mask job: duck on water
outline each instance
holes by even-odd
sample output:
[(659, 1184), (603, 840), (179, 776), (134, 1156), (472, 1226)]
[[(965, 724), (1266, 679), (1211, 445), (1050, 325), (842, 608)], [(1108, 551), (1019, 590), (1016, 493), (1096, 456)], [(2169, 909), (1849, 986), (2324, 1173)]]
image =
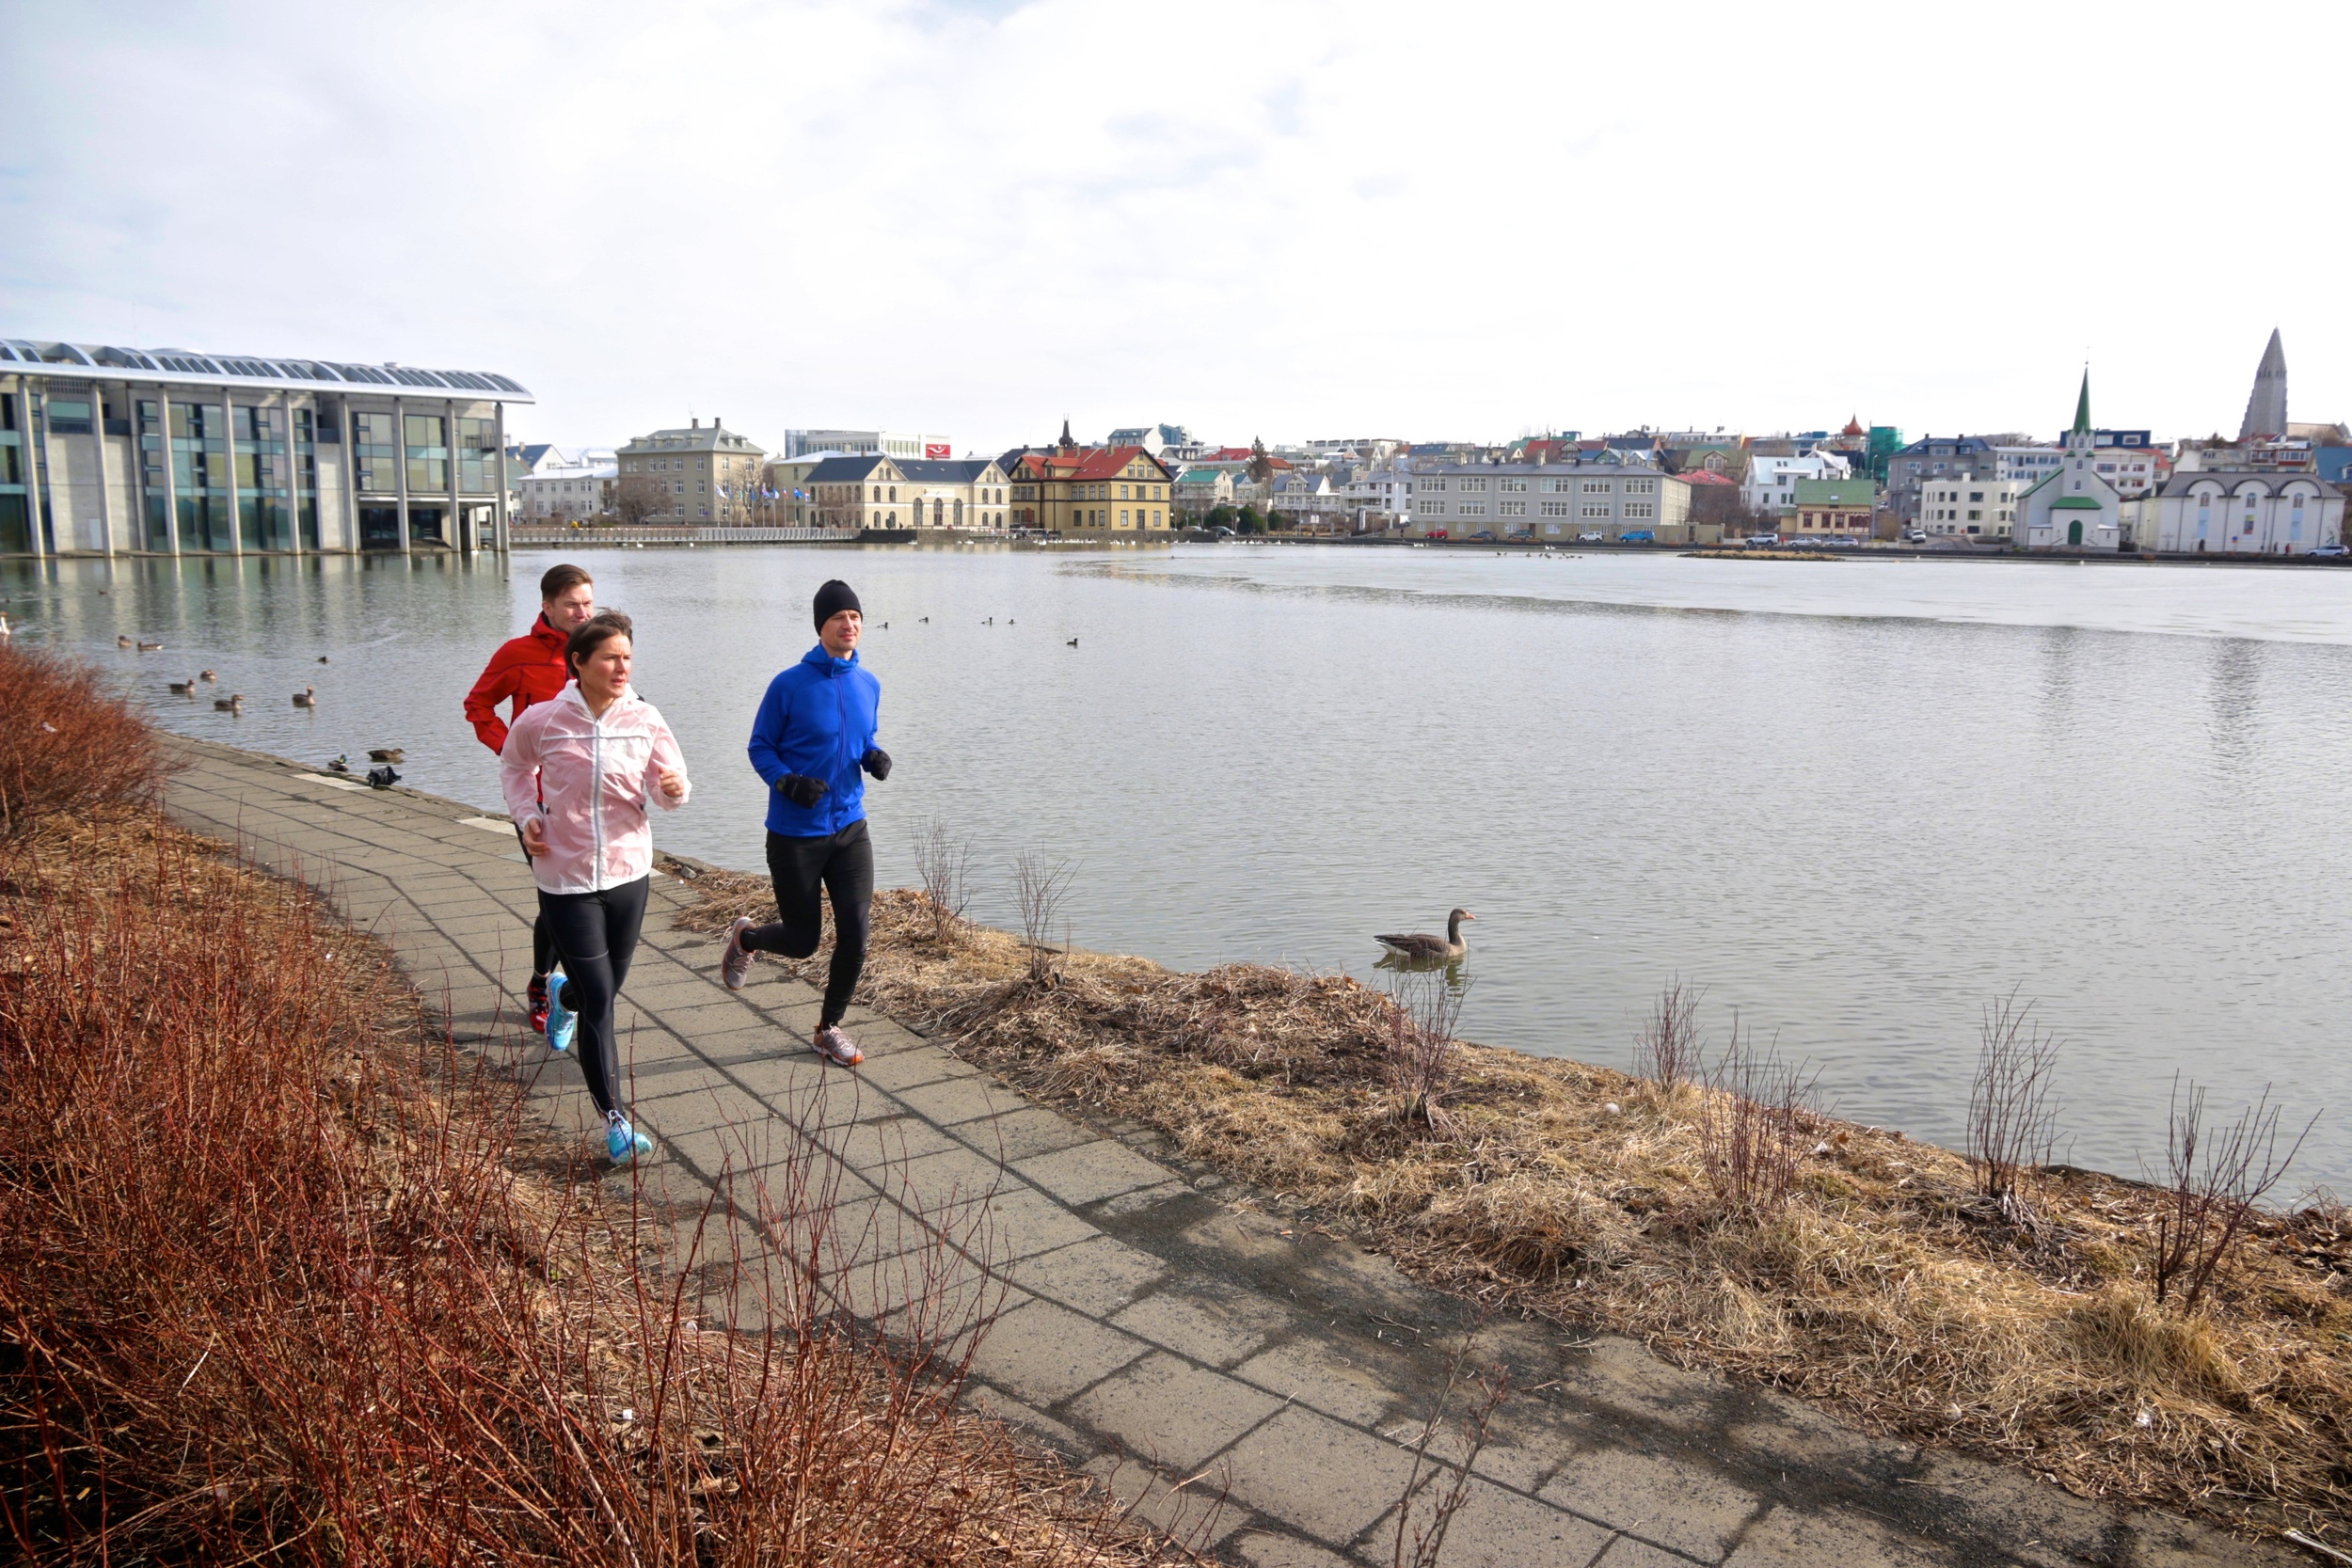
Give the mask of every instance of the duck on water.
[(1467, 943), (1461, 934), (1461, 925), (1477, 917), (1458, 906), (1450, 911), (1445, 937), (1425, 933), (1375, 935), (1375, 940), (1396, 958), (1411, 961), (1455, 961), (1467, 954)]

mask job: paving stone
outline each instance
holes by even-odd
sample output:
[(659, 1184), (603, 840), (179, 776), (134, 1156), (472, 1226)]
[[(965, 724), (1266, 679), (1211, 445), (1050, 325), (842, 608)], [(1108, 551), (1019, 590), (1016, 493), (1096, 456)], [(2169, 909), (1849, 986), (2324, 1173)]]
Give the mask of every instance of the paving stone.
[(1121, 1328), (1209, 1365), (1222, 1368), (1235, 1366), (1258, 1350), (1272, 1334), (1292, 1325), (1288, 1313), (1257, 1294), (1219, 1283), (1198, 1281), (1167, 1287), (1116, 1314), (1112, 1321)]
[[(1472, 1478), (1444, 1539), (1442, 1561), (1451, 1568), (1586, 1568), (1610, 1545), (1613, 1532), (1538, 1501)], [(1453, 1486), (1453, 1472), (1439, 1472), (1419, 1491), (1406, 1518), (1405, 1555), (1411, 1561), (1418, 1532), (1432, 1529), (1438, 1500)], [(1360, 1554), (1381, 1561), (1393, 1561), (1397, 1517), (1392, 1510), (1369, 1534)]]
[(867, 1060), (858, 1069), (861, 1078), (896, 1093), (924, 1085), (980, 1077), (979, 1071), (945, 1052), (929, 1046)]
[(974, 1380), (966, 1383), (963, 1400), (976, 1410), (1043, 1443), (1065, 1460), (1081, 1463), (1093, 1455), (1097, 1447), (1089, 1438), (1047, 1414), (986, 1383)]
[(960, 1146), (893, 1167), (875, 1171), (877, 1183), (917, 1210), (978, 1201), (1001, 1194), (1009, 1194), (1025, 1190), (1018, 1179), (990, 1158)]
[(1724, 1562), (1724, 1568), (1943, 1568), (1949, 1557), (1866, 1516), (1844, 1509), (1804, 1513), (1779, 1504), (1753, 1526)]
[(1006, 1262), (1047, 1252), (1100, 1234), (1096, 1227), (1043, 1194), (1026, 1188), (1009, 1188), (989, 1196), (982, 1208), (991, 1230), (987, 1238), (993, 1259)]
[(1672, 1550), (1711, 1560), (1721, 1557), (1761, 1505), (1757, 1497), (1711, 1474), (1677, 1461), (1622, 1449), (1599, 1449), (1572, 1455), (1545, 1486), (1540, 1495), (1548, 1501)]
[(1234, 1446), (1218, 1476), (1239, 1501), (1290, 1522), (1323, 1544), (1342, 1547), (1396, 1505), (1407, 1481), (1412, 1458), (1404, 1449), (1327, 1418), (1291, 1406), (1276, 1415)]
[(1220, 1544), (1247, 1521), (1248, 1515), (1212, 1487), (1190, 1477), (1164, 1475), (1138, 1459), (1116, 1452), (1101, 1454), (1081, 1468), (1116, 1500), (1127, 1520), (1145, 1526), (1182, 1553), (1214, 1561)]
[(1167, 1275), (1167, 1266), (1152, 1256), (1107, 1237), (1096, 1235), (1076, 1243), (1025, 1258), (1010, 1266), (1009, 1277), (1025, 1291), (1104, 1318), (1120, 1308)]
[(1151, 1351), (1147, 1344), (1054, 1303), (1034, 1300), (997, 1320), (982, 1341), (973, 1365), (976, 1375), (1028, 1402), (1048, 1410)]
[(1644, 1420), (1694, 1432), (1709, 1427), (1727, 1391), (1721, 1380), (1669, 1366), (1636, 1341), (1616, 1334), (1595, 1335), (1564, 1367), (1559, 1379), (1562, 1398), (1614, 1406)]
[(1070, 1419), (1118, 1439), (1129, 1451), (1158, 1466), (1191, 1471), (1281, 1407), (1282, 1402), (1266, 1393), (1165, 1353), (1156, 1353), (1097, 1384), (1066, 1408)]
[(1021, 1161), (1015, 1167), (1024, 1178), (1068, 1204), (1082, 1205), (1167, 1180), (1168, 1173), (1162, 1167), (1111, 1140), (1093, 1138), (1072, 1147)]
[(1595, 1564), (1593, 1568), (1690, 1568), (1691, 1560), (1673, 1554), (1626, 1536), (1615, 1537)]
[(1000, 1116), (1027, 1108), (1027, 1102), (1010, 1090), (977, 1073), (898, 1091), (896, 1096), (914, 1110), (942, 1126), (952, 1126), (992, 1115)]
[(1009, 1164), (1085, 1143), (1104, 1141), (1085, 1126), (1046, 1108), (1033, 1105), (1007, 1114), (984, 1117), (957, 1125), (954, 1134), (971, 1146)]
[(1234, 1375), (1295, 1402), (1354, 1424), (1375, 1427), (1397, 1402), (1398, 1395), (1375, 1376), (1342, 1358), (1327, 1341), (1304, 1338), (1271, 1348), (1239, 1365)]
[(1266, 1530), (1246, 1528), (1234, 1536), (1229, 1544), (1230, 1553), (1253, 1568), (1359, 1568), (1359, 1564), (1327, 1548), (1294, 1536)]
[(961, 1148), (946, 1132), (914, 1116), (902, 1114), (824, 1131), (819, 1135), (824, 1144), (857, 1168), (878, 1178), (897, 1169), (903, 1169), (927, 1157)]

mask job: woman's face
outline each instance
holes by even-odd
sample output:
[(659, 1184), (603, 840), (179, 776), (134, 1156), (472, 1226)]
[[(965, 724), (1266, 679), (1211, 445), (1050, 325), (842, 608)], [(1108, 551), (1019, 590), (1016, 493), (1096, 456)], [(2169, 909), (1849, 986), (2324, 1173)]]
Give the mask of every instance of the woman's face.
[(633, 656), (632, 640), (625, 633), (607, 639), (580, 659), (578, 665), (579, 679), (583, 693), (601, 699), (616, 698), (625, 692), (628, 684)]

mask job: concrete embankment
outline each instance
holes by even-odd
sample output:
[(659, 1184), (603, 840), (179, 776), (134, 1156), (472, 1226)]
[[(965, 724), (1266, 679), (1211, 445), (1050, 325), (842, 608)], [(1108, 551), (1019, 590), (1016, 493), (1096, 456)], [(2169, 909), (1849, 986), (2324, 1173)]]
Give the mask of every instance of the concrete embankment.
[[(889, 1217), (904, 1256), (945, 1230), (1003, 1292), (1002, 1314), (977, 1354), (980, 1399), (1229, 1560), (1265, 1568), (1388, 1561), (1419, 1434), (1463, 1337), (1511, 1377), (1448, 1542), (1447, 1563), (1661, 1568), (1670, 1564), (2281, 1564), (2301, 1560), (2167, 1516), (2106, 1510), (2008, 1469), (1848, 1430), (1797, 1401), (1668, 1366), (1627, 1338), (1573, 1335), (1542, 1321), (1479, 1322), (1460, 1301), (1422, 1288), (1353, 1243), (1265, 1215), (1146, 1128), (1096, 1129), (1037, 1105), (907, 1028), (861, 1009), (848, 1021), (869, 1055), (855, 1075), (824, 1069), (807, 1048), (817, 995), (766, 965), (739, 995), (716, 984), (717, 944), (672, 924), (694, 895), (675, 878), (661, 878), (621, 1018), (636, 1117), (659, 1151), (638, 1177), (677, 1203), (712, 1194), (747, 1259), (766, 1246), (754, 1178), (791, 1158), (821, 1160), (842, 1206)], [(175, 817), (329, 894), (344, 916), (387, 939), (461, 1042), (532, 1083), (532, 1101), (555, 1124), (586, 1132), (592, 1118), (576, 1069), (516, 1026), (535, 894), (505, 822), (407, 790), (376, 792), (271, 757), (185, 740), (168, 802)], [(837, 1297), (883, 1320), (906, 1305), (891, 1252), (878, 1245), (842, 1262)]]

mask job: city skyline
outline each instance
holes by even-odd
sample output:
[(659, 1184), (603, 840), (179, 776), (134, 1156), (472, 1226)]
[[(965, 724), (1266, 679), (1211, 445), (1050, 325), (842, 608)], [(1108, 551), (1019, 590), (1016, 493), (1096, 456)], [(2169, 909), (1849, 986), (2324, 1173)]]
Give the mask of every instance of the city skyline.
[[(2179, 437), (2235, 430), (2264, 343), (2283, 332), (2300, 420), (2352, 416), (2352, 325), (2328, 308), (2342, 213), (2251, 198), (2292, 164), (2274, 150), (2326, 145), (2327, 60), (2352, 29), (2335, 11), (2295, 7), (2254, 37), (2190, 31), (2185, 8), (2137, 13), (2128, 29), (2082, 15), (1990, 8), (1958, 31), (1838, 8), (1695, 8), (1666, 31), (1613, 12), (1206, 6), (1175, 20), (1070, 1), (490, 12), (429, 8), (384, 17), (267, 7), (200, 15), (151, 5), (85, 13), (0, 0), (0, 47), (20, 63), (23, 130), (0, 163), (0, 336), (507, 368), (540, 399), (518, 436), (580, 445), (719, 414), (756, 439), (814, 423), (945, 430), (961, 454), (1167, 419), (1216, 441), (1297, 441), (1336, 432), (1499, 440), (1541, 428), (1836, 429), (1850, 414), (1919, 434), (2061, 428), (2086, 357), (2106, 418)], [(2150, 106), (2193, 38), (2199, 83), (2261, 79), (2261, 117)], [(2072, 237), (2053, 214), (2087, 162), (2109, 198)], [(2092, 90), (2054, 92), (2046, 71), (2079, 57)]]

